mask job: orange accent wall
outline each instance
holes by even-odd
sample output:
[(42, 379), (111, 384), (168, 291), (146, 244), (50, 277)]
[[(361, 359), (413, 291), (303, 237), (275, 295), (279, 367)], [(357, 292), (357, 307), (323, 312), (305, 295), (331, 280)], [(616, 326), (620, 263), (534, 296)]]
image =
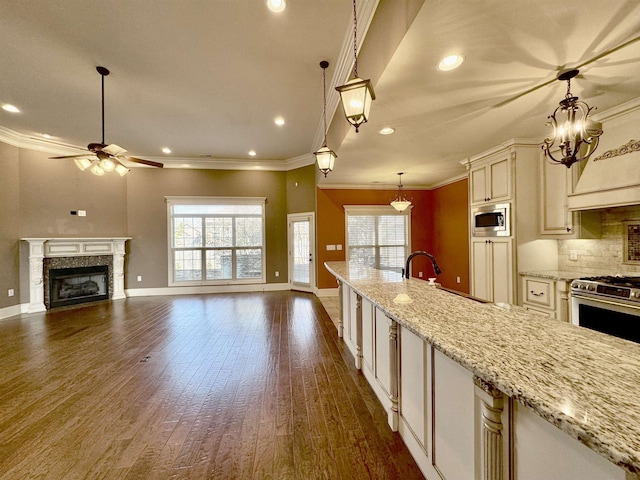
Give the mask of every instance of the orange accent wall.
[[(432, 202), (434, 223), (433, 253), (443, 272), (437, 279), (443, 286), (463, 292), (470, 293), (469, 279), (470, 275), (469, 266), (470, 262), (469, 243), (468, 210), (468, 180), (464, 179), (433, 190)], [(460, 277), (460, 283), (456, 282), (456, 277)]]
[[(405, 190), (405, 195), (412, 201), (411, 250), (426, 250), (434, 255), (443, 273), (436, 278), (443, 286), (469, 293), (469, 256), (467, 214), (467, 181), (463, 180), (434, 190)], [(346, 257), (345, 250), (345, 226), (344, 205), (388, 205), (398, 192), (394, 190), (325, 189), (317, 188), (318, 288), (336, 288), (335, 278), (323, 266), (325, 261), (344, 261)], [(431, 263), (424, 257), (417, 257), (413, 260), (412, 269), (413, 275), (417, 276), (421, 270), (425, 279), (434, 275)], [(327, 251), (326, 245), (343, 245), (343, 250)], [(456, 283), (456, 276), (461, 276), (461, 284)]]

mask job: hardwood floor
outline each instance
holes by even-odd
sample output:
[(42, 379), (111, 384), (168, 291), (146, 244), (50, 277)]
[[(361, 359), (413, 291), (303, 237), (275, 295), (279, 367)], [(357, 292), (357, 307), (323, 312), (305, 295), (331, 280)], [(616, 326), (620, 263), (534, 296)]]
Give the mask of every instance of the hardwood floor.
[(316, 296), (294, 292), (130, 298), (126, 300), (42, 314), (25, 315), (0, 321), (0, 479), (308, 479), (419, 479), (424, 478), (398, 435), (388, 429), (385, 414), (363, 376), (353, 368), (353, 358), (337, 335), (334, 326)]

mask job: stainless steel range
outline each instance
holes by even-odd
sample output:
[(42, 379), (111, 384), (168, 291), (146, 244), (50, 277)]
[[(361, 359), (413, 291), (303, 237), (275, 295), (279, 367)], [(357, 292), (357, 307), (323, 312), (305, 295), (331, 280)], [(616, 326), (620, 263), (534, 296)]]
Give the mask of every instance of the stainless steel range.
[(598, 277), (590, 277), (574, 280), (570, 285), (571, 297), (571, 323), (629, 340), (640, 343), (640, 276), (600, 276)]

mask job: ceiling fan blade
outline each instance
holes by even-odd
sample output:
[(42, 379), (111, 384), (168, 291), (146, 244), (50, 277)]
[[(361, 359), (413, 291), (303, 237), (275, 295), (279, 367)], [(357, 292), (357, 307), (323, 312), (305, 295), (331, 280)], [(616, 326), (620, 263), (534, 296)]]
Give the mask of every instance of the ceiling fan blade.
[(159, 168), (163, 168), (164, 166), (162, 163), (149, 160), (142, 159), (134, 157), (124, 156), (126, 157), (122, 157), (127, 160), (132, 162), (146, 165)]
[(79, 158), (86, 157), (84, 158), (90, 157), (94, 157), (96, 156), (92, 153), (84, 153), (86, 154), (73, 155), (65, 156), (61, 156), (49, 157), (49, 159), (64, 159), (75, 158)]
[(127, 150), (115, 144), (111, 144), (102, 148), (102, 151), (110, 155), (117, 156), (117, 155), (121, 155), (127, 151)]

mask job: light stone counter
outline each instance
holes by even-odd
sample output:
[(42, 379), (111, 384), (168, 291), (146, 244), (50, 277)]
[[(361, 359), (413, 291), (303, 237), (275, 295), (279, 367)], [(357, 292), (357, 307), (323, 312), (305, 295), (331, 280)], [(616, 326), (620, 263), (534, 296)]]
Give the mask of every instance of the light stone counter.
[(519, 272), (520, 276), (525, 276), (565, 281), (569, 282), (575, 279), (591, 276), (597, 275), (596, 271), (590, 272), (584, 272), (556, 270), (546, 270), (542, 271), (533, 271)]
[[(328, 262), (324, 265), (335, 276), (378, 307), (390, 317), (416, 334), (480, 378), (531, 409), (568, 434), (614, 463), (634, 473), (640, 473), (640, 345), (579, 327), (552, 320), (519, 307), (503, 309), (491, 304), (484, 304), (446, 292), (417, 279), (403, 279), (399, 274), (341, 262)], [(400, 304), (393, 301), (402, 293), (411, 299), (410, 303)]]

